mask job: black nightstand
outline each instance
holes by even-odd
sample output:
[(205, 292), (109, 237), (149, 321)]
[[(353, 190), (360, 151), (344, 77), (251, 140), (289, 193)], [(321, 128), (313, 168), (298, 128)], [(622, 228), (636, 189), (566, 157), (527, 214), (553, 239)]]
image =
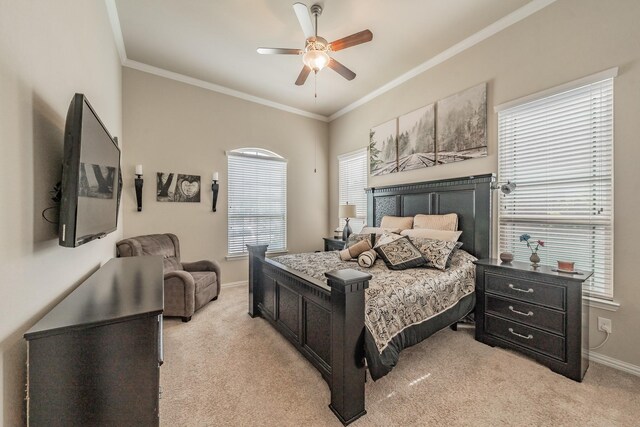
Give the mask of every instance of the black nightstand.
[(513, 349), (530, 356), (554, 371), (574, 380), (581, 382), (588, 367), (589, 314), (588, 306), (582, 304), (582, 285), (593, 273), (580, 271), (580, 275), (554, 272), (550, 266), (541, 266), (534, 270), (529, 263), (515, 261), (507, 264), (495, 259), (476, 260), (476, 339), (483, 343)]
[(323, 238), (324, 242), (324, 251), (329, 251), (340, 250), (344, 249), (345, 243), (345, 241), (340, 239), (328, 238)]

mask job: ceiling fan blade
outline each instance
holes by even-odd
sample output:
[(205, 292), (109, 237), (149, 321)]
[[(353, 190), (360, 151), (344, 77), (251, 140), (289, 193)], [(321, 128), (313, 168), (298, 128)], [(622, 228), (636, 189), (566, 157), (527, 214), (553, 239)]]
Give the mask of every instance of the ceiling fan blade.
[(257, 51), (260, 54), (290, 54), (295, 55), (302, 54), (303, 50), (299, 49), (287, 48), (258, 48)]
[(295, 84), (299, 86), (304, 85), (305, 82), (307, 78), (311, 71), (311, 68), (305, 65), (304, 66), (299, 75), (295, 83)]
[(299, 21), (306, 38), (315, 36), (315, 33), (313, 24), (309, 10), (305, 4), (297, 2), (293, 4), (294, 11)]
[(364, 30), (359, 32), (335, 41), (329, 44), (332, 51), (337, 51), (351, 47), (360, 44), (371, 41), (373, 37), (372, 31), (368, 30)]
[(331, 58), (328, 64), (328, 67), (332, 69), (349, 81), (354, 79), (357, 75), (352, 71), (337, 61), (335, 59)]

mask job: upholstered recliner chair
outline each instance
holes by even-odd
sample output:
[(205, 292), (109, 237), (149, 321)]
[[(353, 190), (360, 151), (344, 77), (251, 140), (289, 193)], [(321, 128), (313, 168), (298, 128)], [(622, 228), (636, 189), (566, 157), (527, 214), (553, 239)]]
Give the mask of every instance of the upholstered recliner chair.
[(220, 268), (216, 262), (206, 260), (189, 263), (180, 263), (180, 248), (177, 236), (167, 233), (133, 237), (117, 242), (117, 249), (119, 257), (154, 255), (159, 255), (163, 257), (164, 271), (164, 315), (181, 317), (184, 322), (188, 322), (196, 311), (212, 300), (216, 300), (220, 291)]

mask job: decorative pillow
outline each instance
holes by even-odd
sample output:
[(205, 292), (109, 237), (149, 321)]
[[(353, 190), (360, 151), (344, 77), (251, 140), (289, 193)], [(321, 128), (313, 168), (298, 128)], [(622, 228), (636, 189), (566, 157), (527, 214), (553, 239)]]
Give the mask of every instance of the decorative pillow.
[(412, 244), (408, 237), (402, 236), (388, 243), (384, 243), (376, 247), (375, 250), (384, 261), (388, 268), (392, 270), (403, 270), (409, 268), (419, 267), (425, 265), (426, 261), (419, 250)]
[(356, 244), (360, 242), (361, 241), (365, 240), (370, 242), (372, 247), (375, 241), (375, 236), (370, 233), (363, 233), (355, 234), (357, 233), (352, 233), (347, 240), (345, 247), (347, 248)]
[(428, 229), (439, 230), (456, 231), (458, 227), (458, 216), (454, 212), (449, 214), (439, 215), (427, 215), (419, 214), (414, 217), (413, 226), (414, 229), (426, 228)]
[(461, 242), (456, 242), (456, 243), (447, 260), (445, 269), (446, 268), (447, 270), (450, 266), (452, 261), (452, 259), (457, 250), (461, 248), (463, 245), (463, 243)]
[(414, 217), (404, 217), (388, 216), (384, 216), (381, 222), (380, 227), (389, 229), (398, 228), (402, 230), (407, 229), (411, 229), (413, 226)]
[(425, 266), (435, 268), (441, 270), (445, 270), (447, 266), (447, 261), (456, 246), (457, 242), (438, 240), (426, 238), (413, 238), (412, 240), (414, 244), (426, 261)]
[(381, 235), (376, 237), (376, 241), (374, 247), (374, 249), (379, 246), (385, 244), (390, 243), (403, 237), (399, 234), (393, 233), (386, 233), (386, 232)]
[(367, 240), (363, 240), (343, 250), (339, 251), (340, 258), (344, 261), (348, 261), (349, 260), (357, 257), (363, 252), (371, 249), (371, 243)]
[(358, 256), (358, 264), (359, 266), (364, 268), (368, 268), (372, 267), (377, 257), (377, 253), (373, 248), (362, 253)]
[(402, 230), (401, 235), (410, 237), (411, 239), (416, 238), (427, 238), (436, 240), (453, 241), (453, 242), (457, 241), (462, 233), (462, 231), (450, 231), (429, 229), (423, 228), (425, 229), (416, 229)]

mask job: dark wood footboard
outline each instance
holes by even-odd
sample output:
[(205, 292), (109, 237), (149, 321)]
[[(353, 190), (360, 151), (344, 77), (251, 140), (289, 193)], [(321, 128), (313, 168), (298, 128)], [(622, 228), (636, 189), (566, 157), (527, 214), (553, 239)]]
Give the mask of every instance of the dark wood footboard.
[(327, 284), (266, 258), (267, 245), (247, 245), (249, 253), (249, 313), (251, 317), (260, 316), (268, 321), (304, 355), (321, 374), (330, 387), (331, 393), (330, 408), (345, 426), (365, 414), (364, 311), (364, 291), (368, 286), (371, 275), (352, 270), (338, 270), (326, 273)]

